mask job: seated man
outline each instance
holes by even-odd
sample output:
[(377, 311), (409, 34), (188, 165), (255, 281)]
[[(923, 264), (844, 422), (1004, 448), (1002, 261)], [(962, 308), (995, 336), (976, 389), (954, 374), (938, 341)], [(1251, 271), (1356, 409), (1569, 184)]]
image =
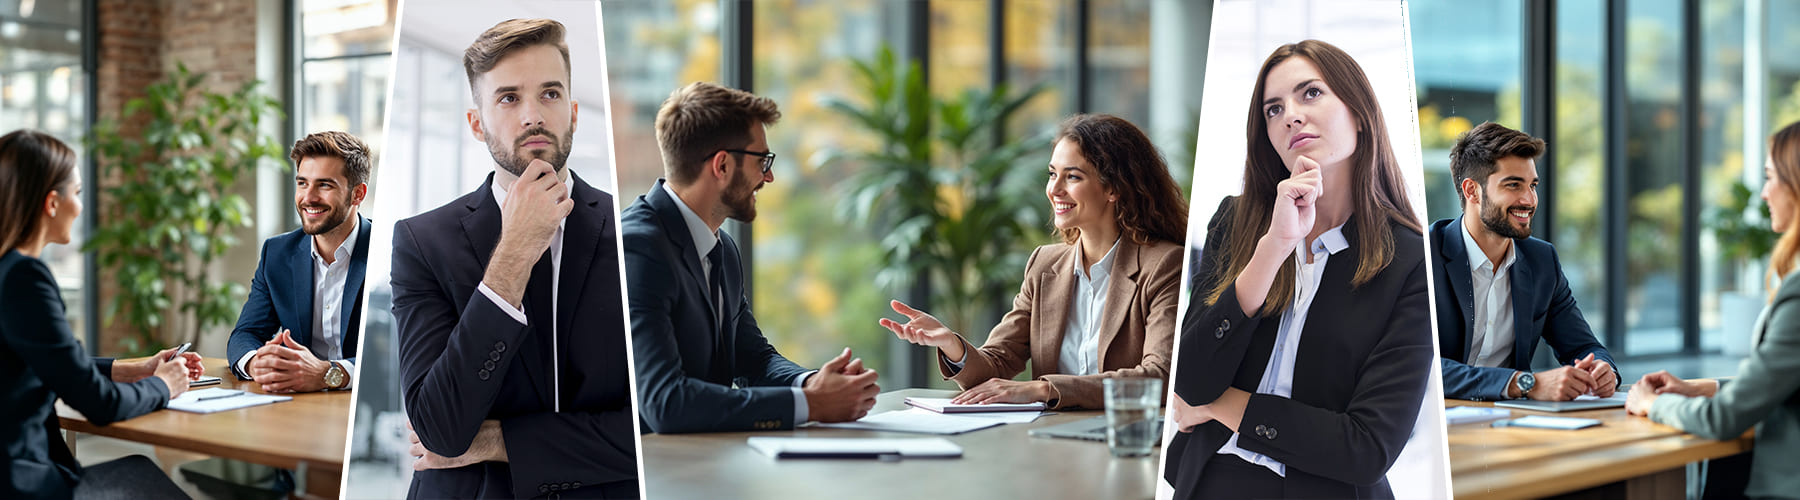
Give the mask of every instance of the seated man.
[(371, 166), (367, 147), (357, 138), (344, 132), (322, 132), (309, 135), (295, 143), (289, 157), (295, 164), (295, 206), (302, 220), (302, 228), (265, 241), (249, 295), (227, 344), (233, 373), (243, 380), (255, 380), (268, 392), (308, 392), (348, 388), (353, 378), (371, 223), (356, 213), (366, 195)]
[[(1612, 357), (1596, 339), (1578, 309), (1552, 244), (1531, 236), (1530, 226), (1535, 210), (1538, 179), (1534, 159), (1544, 151), (1544, 141), (1493, 123), (1484, 123), (1461, 136), (1451, 150), (1451, 168), (1463, 206), (1463, 216), (1432, 223), (1429, 239), (1435, 261), (1432, 269), (1444, 398), (1492, 400), (1527, 398), (1553, 401), (1570, 400), (1584, 394), (1609, 398), (1619, 385)], [(1547, 341), (1563, 367), (1531, 373), (1531, 361), (1540, 337)]]
[(640, 417), (649, 431), (662, 433), (786, 429), (808, 421), (837, 422), (855, 420), (868, 413), (879, 390), (876, 371), (863, 369), (860, 360), (851, 361), (849, 349), (811, 373), (779, 354), (759, 330), (743, 286), (744, 268), (734, 238), (718, 229), (727, 217), (748, 223), (756, 217), (756, 192), (772, 178), (773, 158), (763, 129), (781, 117), (773, 101), (741, 91), (697, 82), (674, 92), (661, 106), (655, 124), (667, 179), (660, 180), (621, 214)]

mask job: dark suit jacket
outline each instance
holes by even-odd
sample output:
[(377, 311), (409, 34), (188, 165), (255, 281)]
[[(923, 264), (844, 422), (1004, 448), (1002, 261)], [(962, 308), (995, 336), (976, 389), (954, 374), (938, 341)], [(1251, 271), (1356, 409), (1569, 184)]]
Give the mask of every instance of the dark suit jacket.
[[(289, 329), (293, 339), (302, 345), (310, 345), (314, 332), (310, 331), (314, 305), (313, 266), (311, 250), (312, 238), (300, 229), (267, 239), (264, 243), (248, 297), (228, 341), (228, 362), (239, 379), (250, 380), (249, 374), (238, 372), (236, 362), (244, 355), (259, 348), (284, 328)], [(369, 220), (358, 215), (359, 228), (348, 271), (341, 308), (350, 313), (341, 315), (343, 352), (353, 364), (357, 354), (362, 305), (361, 301), (372, 225)]]
[(91, 358), (70, 330), (60, 292), (48, 267), (41, 261), (9, 249), (0, 254), (0, 326), (0, 394), (0, 442), (5, 444), (10, 463), (0, 470), (0, 498), (69, 498), (82, 470), (62, 438), (54, 403), (59, 397), (96, 425), (105, 425), (161, 409), (169, 400), (169, 390), (160, 378), (150, 377), (128, 384), (111, 381), (111, 360)]
[(622, 213), (623, 239), (641, 418), (648, 431), (662, 433), (787, 429), (795, 426), (795, 398), (791, 388), (796, 378), (808, 371), (780, 355), (759, 330), (743, 288), (743, 269), (734, 238), (721, 231), (723, 267), (712, 272), (723, 273), (724, 323), (719, 326), (707, 297), (709, 288), (690, 232), (675, 202), (659, 181)]
[[(477, 289), (501, 233), (501, 212), (490, 191), (491, 176), (479, 189), (444, 206), (397, 223), (394, 233), (392, 281), (403, 391), (408, 416), (425, 448), (447, 458), (466, 452), (484, 419), (500, 420), (509, 463), (486, 462), (454, 469), (415, 472), (411, 497), (530, 497), (556, 493), (566, 497), (638, 497), (634, 419), (632, 406), (611, 196), (574, 177), (570, 182), (575, 208), (565, 221), (555, 349), (548, 329), (534, 319), (532, 326), (519, 323)], [(527, 318), (549, 317), (552, 305), (549, 280), (531, 279), (522, 301)], [(555, 376), (560, 371), (562, 412), (554, 412)]]
[[(1232, 287), (1210, 308), (1201, 302), (1205, 289), (1223, 270), (1223, 237), (1230, 232), (1228, 215), (1238, 197), (1228, 197), (1209, 225), (1200, 278), (1193, 286), (1197, 294), (1184, 318), (1178, 350), (1174, 390), (1185, 402), (1198, 405), (1211, 403), (1230, 386), (1252, 393), (1241, 420), (1237, 446), (1282, 462), (1287, 466), (1283, 492), (1256, 492), (1294, 498), (1364, 498), (1393, 496), (1384, 476), (1409, 440), (1427, 388), (1432, 356), (1427, 280), (1421, 235), (1390, 221), (1394, 254), (1388, 266), (1360, 288), (1350, 286), (1360, 257), (1354, 220), (1342, 230), (1351, 247), (1331, 256), (1311, 306), (1298, 348), (1290, 398), (1256, 393), (1278, 332), (1280, 317), (1245, 316)], [(1178, 433), (1166, 450), (1166, 474), (1180, 499), (1191, 495), (1209, 460), (1239, 458), (1216, 454), (1233, 433), (1217, 421), (1198, 426), (1190, 433)]]
[(1121, 238), (1110, 270), (1105, 310), (1102, 315), (1099, 348), (1100, 373), (1080, 376), (1064, 374), (1058, 363), (1079, 278), (1075, 273), (1080, 255), (1079, 247), (1060, 243), (1036, 248), (1029, 259), (1020, 293), (1014, 298), (1013, 309), (995, 326), (980, 349), (963, 340), (966, 356), (962, 370), (954, 372), (941, 353), (937, 356), (942, 374), (967, 389), (993, 378), (1010, 378), (1024, 370), (1030, 360), (1033, 377), (1050, 382), (1058, 396), (1055, 408), (1104, 408), (1102, 381), (1106, 378), (1123, 377), (1157, 378), (1166, 381), (1174, 334), (1182, 264), (1180, 244), (1158, 241), (1147, 247)]
[(1440, 360), (1445, 397), (1455, 399), (1502, 400), (1515, 370), (1531, 372), (1531, 362), (1540, 336), (1549, 343), (1559, 362), (1568, 365), (1592, 352), (1597, 359), (1617, 367), (1607, 350), (1597, 341), (1576, 304), (1554, 249), (1548, 242), (1534, 238), (1515, 239), (1513, 247), (1517, 255), (1509, 273), (1514, 319), (1513, 368), (1476, 367), (1466, 364), (1472, 344), (1473, 294), (1470, 263), (1462, 234), (1462, 218), (1439, 220), (1430, 226), (1430, 241), (1435, 258), (1431, 267), (1435, 290)]

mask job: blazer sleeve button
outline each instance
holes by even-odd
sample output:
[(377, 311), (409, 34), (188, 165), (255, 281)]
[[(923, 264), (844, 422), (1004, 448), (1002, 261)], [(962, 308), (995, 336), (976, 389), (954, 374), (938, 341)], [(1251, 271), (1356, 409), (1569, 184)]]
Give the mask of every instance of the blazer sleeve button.
[(1221, 322), (1220, 328), (1225, 331), (1229, 331), (1231, 329), (1231, 325), (1228, 319), (1222, 319)]
[(494, 346), (494, 350), (498, 352), (505, 352), (507, 348), (503, 341), (497, 341)]
[(491, 376), (490, 371), (486, 369), (483, 369), (478, 372), (478, 378), (483, 381), (489, 380)]
[(1221, 327), (1216, 329), (1215, 330), (1215, 339), (1222, 339), (1225, 334), (1225, 330)]
[(1278, 433), (1277, 429), (1273, 427), (1269, 427), (1267, 430), (1267, 438), (1271, 440), (1276, 439)]
[(486, 360), (483, 364), (484, 371), (490, 371), (496, 368), (496, 364), (494, 360)]

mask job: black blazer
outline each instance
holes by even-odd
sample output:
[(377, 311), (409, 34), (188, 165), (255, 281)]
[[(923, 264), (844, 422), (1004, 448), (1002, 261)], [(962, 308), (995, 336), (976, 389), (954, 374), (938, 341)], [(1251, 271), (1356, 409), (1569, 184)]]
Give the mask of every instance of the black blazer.
[(0, 470), (0, 498), (69, 498), (82, 470), (62, 438), (54, 403), (59, 397), (96, 425), (105, 425), (161, 409), (169, 401), (169, 389), (161, 379), (152, 376), (129, 384), (111, 381), (111, 360), (91, 358), (77, 341), (65, 319), (64, 303), (50, 270), (42, 261), (8, 249), (0, 257), (0, 330), (0, 393), (5, 394), (0, 407), (0, 441), (8, 450), (9, 464)]
[[(314, 263), (312, 257), (312, 237), (300, 229), (269, 238), (264, 242), (249, 293), (228, 341), (227, 361), (233, 373), (241, 379), (250, 380), (249, 374), (238, 371), (237, 361), (246, 354), (259, 348), (284, 328), (289, 329), (294, 341), (309, 347), (312, 340), (311, 322), (314, 309)], [(358, 215), (359, 227), (348, 268), (341, 307), (349, 314), (341, 314), (342, 350), (345, 358), (354, 363), (357, 357), (363, 290), (372, 222)]]
[[(490, 191), (492, 174), (479, 189), (446, 205), (395, 224), (391, 281), (404, 397), (408, 416), (424, 446), (440, 456), (458, 456), (466, 452), (484, 419), (500, 420), (510, 463), (486, 462), (458, 468), (415, 472), (410, 497), (533, 497), (552, 493), (580, 497), (638, 497), (635, 433), (611, 196), (576, 178), (570, 180), (575, 208), (565, 221), (555, 355), (549, 333), (535, 318), (547, 318), (552, 306), (549, 280), (531, 279), (523, 300), (524, 312), (534, 325), (521, 325), (477, 289), (501, 232), (501, 212)], [(554, 376), (560, 370), (562, 411), (554, 412)], [(545, 259), (541, 277), (547, 278), (549, 262)]]
[[(1311, 306), (1297, 352), (1291, 399), (1255, 393), (1278, 333), (1279, 317), (1244, 316), (1232, 287), (1213, 306), (1203, 306), (1200, 296), (1223, 269), (1223, 237), (1232, 231), (1228, 216), (1237, 197), (1224, 199), (1209, 226), (1201, 270), (1192, 288), (1197, 293), (1181, 327), (1174, 391), (1190, 404), (1210, 404), (1230, 386), (1252, 393), (1239, 427), (1238, 446), (1286, 464), (1284, 491), (1274, 493), (1291, 498), (1364, 498), (1393, 496), (1384, 476), (1409, 440), (1426, 392), (1433, 356), (1423, 237), (1404, 226), (1392, 222), (1394, 257), (1387, 267), (1362, 287), (1350, 287), (1359, 257), (1354, 221), (1342, 230), (1351, 247), (1331, 256)], [(1209, 422), (1188, 433), (1178, 433), (1166, 448), (1166, 474), (1180, 499), (1191, 496), (1204, 469), (1233, 433), (1221, 423)]]
[[(744, 272), (734, 239), (721, 231), (723, 267), (712, 272), (723, 272), (724, 324), (718, 326), (708, 299), (708, 287), (693, 238), (677, 205), (660, 180), (622, 213), (623, 238), (641, 416), (647, 431), (662, 433), (787, 429), (796, 425), (792, 383), (807, 370), (784, 358), (767, 340), (758, 327), (742, 285)], [(717, 349), (722, 338), (726, 348)]]
[(1472, 344), (1473, 297), (1471, 267), (1462, 233), (1462, 218), (1438, 220), (1429, 227), (1430, 243), (1436, 256), (1431, 267), (1435, 298), (1438, 305), (1436, 320), (1445, 398), (1504, 400), (1507, 386), (1515, 371), (1533, 371), (1531, 362), (1540, 336), (1551, 347), (1560, 363), (1567, 365), (1592, 353), (1600, 360), (1617, 367), (1609, 353), (1595, 337), (1576, 304), (1554, 248), (1550, 243), (1531, 237), (1512, 240), (1517, 256), (1509, 272), (1514, 320), (1513, 368), (1476, 367), (1466, 364)]

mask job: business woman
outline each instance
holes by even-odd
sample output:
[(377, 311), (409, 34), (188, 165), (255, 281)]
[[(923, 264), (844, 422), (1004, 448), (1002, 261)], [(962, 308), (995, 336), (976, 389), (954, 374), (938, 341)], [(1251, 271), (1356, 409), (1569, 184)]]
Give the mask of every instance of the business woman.
[(1752, 498), (1800, 498), (1800, 443), (1800, 282), (1795, 271), (1800, 258), (1800, 184), (1800, 121), (1783, 128), (1772, 137), (1761, 197), (1767, 202), (1773, 230), (1782, 233), (1770, 259), (1770, 277), (1781, 279), (1755, 327), (1752, 353), (1740, 363), (1736, 376), (1728, 382), (1713, 380), (1682, 380), (1664, 371), (1647, 374), (1632, 386), (1627, 398), (1627, 411), (1708, 439), (1733, 439), (1755, 426), (1755, 440), (1748, 481), (1742, 495)]
[(0, 250), (0, 331), (0, 394), (5, 394), (0, 409), (0, 443), (5, 443), (10, 463), (0, 470), (0, 498), (183, 498), (187, 497), (147, 457), (133, 456), (84, 468), (77, 462), (63, 440), (54, 404), (59, 398), (97, 425), (105, 425), (161, 409), (201, 374), (200, 357), (192, 352), (171, 360), (172, 348), (137, 363), (90, 358), (70, 330), (58, 287), (48, 267), (39, 258), (48, 243), (68, 244), (82, 209), (81, 182), (73, 151), (55, 138), (39, 132), (23, 130), (0, 136)]
[[(1140, 128), (1123, 119), (1101, 113), (1069, 117), (1059, 128), (1048, 168), (1045, 194), (1062, 242), (1038, 247), (1029, 257), (1023, 282), (1008, 312), (979, 349), (930, 315), (895, 300), (890, 305), (909, 320), (904, 324), (883, 317), (878, 323), (913, 344), (937, 347), (940, 373), (964, 389), (953, 401), (970, 404), (1044, 402), (1055, 408), (1103, 408), (1102, 379), (1124, 377), (1167, 379), (1182, 268), (1181, 255), (1187, 208), (1163, 158)], [(1032, 364), (1032, 381), (1013, 381), (1029, 360)]]
[(1251, 97), (1242, 195), (1224, 199), (1209, 225), (1200, 268), (1191, 287), (1196, 293), (1183, 321), (1171, 408), (1179, 432), (1165, 450), (1167, 475), (1178, 498), (1376, 498), (1393, 496), (1384, 476), (1407, 442), (1419, 413), (1434, 359), (1421, 228), (1406, 193), (1373, 89), (1360, 66), (1340, 48), (1310, 39), (1280, 47), (1262, 65)]

